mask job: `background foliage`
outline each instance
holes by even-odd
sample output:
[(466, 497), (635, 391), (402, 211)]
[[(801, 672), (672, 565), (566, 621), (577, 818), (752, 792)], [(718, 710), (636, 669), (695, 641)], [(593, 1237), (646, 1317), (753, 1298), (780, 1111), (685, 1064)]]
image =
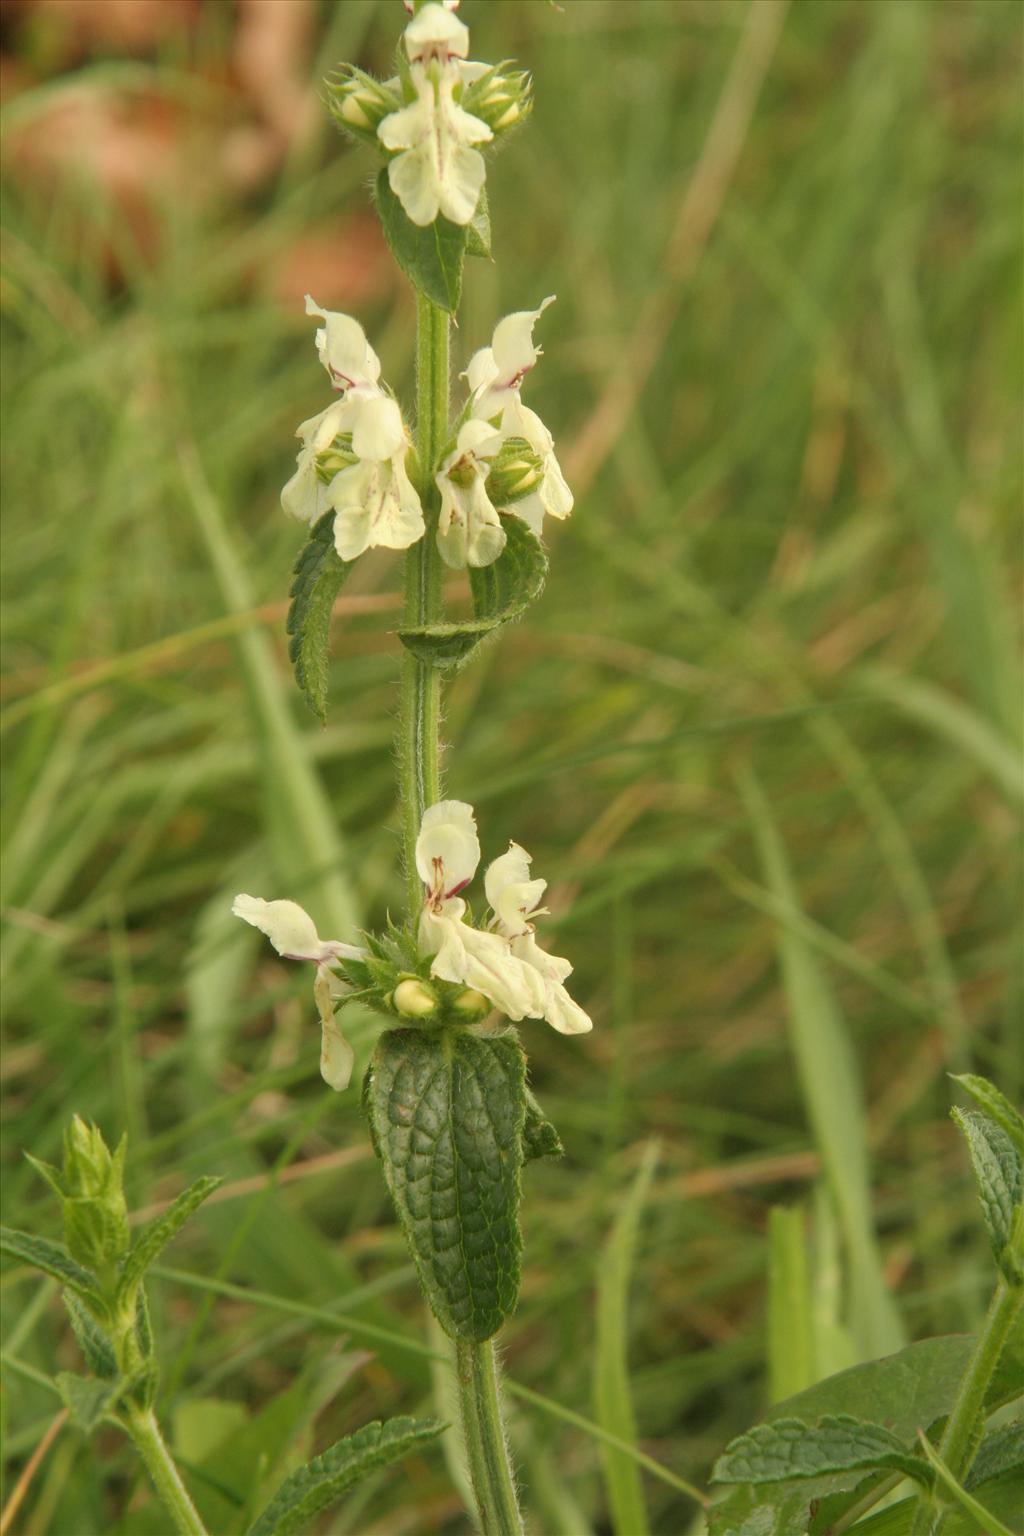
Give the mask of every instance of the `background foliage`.
[[(1010, 0), (804, 0), (788, 9), (777, 46), (766, 0), (467, 4), (475, 57), (517, 57), (535, 72), (537, 111), (489, 175), (498, 264), (471, 262), (456, 354), (462, 366), (501, 313), (558, 293), (528, 397), (554, 429), (578, 509), (549, 539), (553, 573), (543, 600), (455, 681), (447, 697), (448, 790), (478, 806), (487, 856), (513, 836), (533, 851), (596, 1032), (581, 1043), (525, 1026), (534, 1089), (561, 1132), (568, 1156), (528, 1169), (523, 1300), (505, 1339), (507, 1371), (694, 1479), (769, 1400), (768, 1209), (808, 1206), (819, 1367), (862, 1357), (880, 1328), (916, 1337), (975, 1326), (991, 1277), (944, 1071), (972, 1066), (1020, 1090), (1018, 666), (1020, 15)], [(166, 1365), (161, 1406), (211, 1522), (234, 1530), (255, 1454), (301, 1456), (376, 1416), (430, 1411), (429, 1361), (359, 1333), (356, 1319), (423, 1339), (423, 1311), (356, 1104), (322, 1089), (307, 982), (227, 914), (238, 888), (299, 898), (337, 936), (401, 903), (391, 757), (399, 567), (385, 552), (360, 561), (337, 607), (328, 728), (320, 731), (291, 684), (283, 625), (289, 569), (303, 537), (276, 504), (292, 461), (294, 424), (326, 403), (300, 295), (359, 314), (393, 382), (410, 398), (414, 312), (367, 208), (370, 156), (339, 141), (310, 84), (344, 58), (386, 75), (402, 16), (397, 4), (66, 2), (8, 5), (4, 22), (5, 800), (6, 1220), (53, 1236), (58, 1215), (20, 1151), (52, 1158), (72, 1109), (129, 1138), (132, 1205), (149, 1210), (203, 1171), (227, 1176), (151, 1287)], [(581, 1431), (517, 1403), (512, 1427), (528, 1505), (539, 1529), (602, 1533), (636, 1517), (634, 1477)], [(116, 1435), (94, 1448), (65, 1428), (36, 1470), (19, 1518), (24, 1532), (160, 1531), (150, 1493)], [(8, 1476), (17, 1477), (58, 1406), (32, 1373), (73, 1365), (75, 1346), (51, 1285), (17, 1266), (3, 1276)], [(443, 1459), (428, 1453), (369, 1483), (323, 1529), (390, 1533), (463, 1529)], [(882, 1317), (854, 1236), (868, 1176), (881, 1260), (900, 1318)], [(643, 1474), (652, 1530), (684, 1530), (693, 1505)], [(869, 1176), (845, 1159), (834, 1128), (867, 1138)]]

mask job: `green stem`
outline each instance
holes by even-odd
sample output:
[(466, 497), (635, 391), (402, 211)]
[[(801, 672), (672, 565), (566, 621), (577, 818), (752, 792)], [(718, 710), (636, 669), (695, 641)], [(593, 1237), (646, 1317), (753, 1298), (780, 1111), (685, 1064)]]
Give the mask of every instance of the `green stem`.
[[(426, 535), (411, 547), (406, 557), (404, 622), (409, 628), (433, 622), (440, 616), (442, 569), (436, 542), (439, 496), (434, 481), (437, 460), (447, 432), (449, 401), (449, 318), (417, 292), (417, 450), (420, 466), (420, 491), (426, 524)], [(423, 900), (415, 865), (414, 850), (423, 811), (440, 798), (439, 739), (440, 717), (440, 675), (438, 670), (403, 650), (401, 668), (399, 747), (399, 788), (403, 820), (403, 840), (409, 914), (414, 919)]]
[(123, 1424), (146, 1465), (159, 1496), (181, 1536), (207, 1536), (206, 1529), (181, 1478), (162, 1436), (156, 1419), (151, 1410), (131, 1409), (125, 1414)]
[[(426, 535), (406, 554), (404, 623), (411, 627), (435, 622), (442, 613), (442, 565), (435, 541), (440, 500), (433, 476), (448, 433), (449, 399), (449, 316), (417, 292), (417, 450), (420, 467), (420, 492), (426, 524)], [(498, 1398), (495, 1361), (491, 1343), (456, 1342), (458, 1391), (468, 1460), (483, 1536), (521, 1536), (522, 1531)], [(415, 846), (424, 809), (440, 799), (440, 672), (406, 651), (402, 658), (399, 741), (399, 792), (402, 809), (403, 841), (409, 918), (415, 922), (424, 899), (415, 864)]]
[[(939, 1455), (955, 1479), (962, 1482), (974, 1459), (983, 1424), (985, 1396), (1005, 1344), (1024, 1301), (1024, 1287), (1011, 1287), (999, 1280), (967, 1368), (957, 1390), (957, 1394), (938, 1448)], [(936, 1510), (929, 1496), (925, 1496), (919, 1505), (910, 1536), (925, 1536), (938, 1528), (942, 1512)]]
[(470, 1473), (477, 1504), (478, 1519), (483, 1536), (522, 1536), (523, 1526), (519, 1511), (502, 1420), (498, 1391), (497, 1370), (492, 1341), (477, 1342), (456, 1340), (456, 1364), (464, 1437)]

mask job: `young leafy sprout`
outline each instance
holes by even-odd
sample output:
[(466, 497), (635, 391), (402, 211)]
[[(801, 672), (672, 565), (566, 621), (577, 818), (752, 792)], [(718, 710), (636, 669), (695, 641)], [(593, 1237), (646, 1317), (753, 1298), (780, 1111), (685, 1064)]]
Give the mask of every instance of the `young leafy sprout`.
[(424, 901), (415, 936), (407, 936), (405, 960), (423, 971), (403, 969), (400, 944), (389, 949), (371, 938), (366, 948), (334, 940), (321, 940), (309, 915), (292, 900), (268, 901), (242, 893), (235, 898), (232, 912), (264, 933), (282, 957), (315, 964), (314, 995), (322, 1027), (321, 1072), (327, 1084), (339, 1091), (349, 1086), (353, 1063), (353, 1050), (343, 1036), (334, 1009), (356, 991), (384, 1013), (438, 1022), (440, 1001), (428, 978), (452, 985), (452, 1018), (466, 1023), (486, 1014), (488, 1003), (512, 1021), (542, 1017), (563, 1035), (589, 1032), (593, 1023), (563, 985), (573, 970), (569, 961), (549, 954), (537, 945), (533, 920), (547, 912), (540, 904), (547, 882), (530, 878), (530, 856), (516, 843), (488, 866), (483, 879), (491, 916), (483, 927), (474, 926), (461, 893), (472, 880), (482, 857), (473, 810), (467, 803), (448, 799), (425, 811), (416, 847), (416, 867), (424, 886)]

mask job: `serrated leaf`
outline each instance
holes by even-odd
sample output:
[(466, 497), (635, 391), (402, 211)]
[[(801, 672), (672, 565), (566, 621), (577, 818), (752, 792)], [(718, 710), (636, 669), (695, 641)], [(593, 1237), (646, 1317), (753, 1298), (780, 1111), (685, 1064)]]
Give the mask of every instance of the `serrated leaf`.
[(1003, 1129), (1013, 1142), (1020, 1156), (1024, 1159), (1024, 1118), (1003, 1094), (986, 1078), (970, 1074), (953, 1075), (953, 1080), (959, 1084), (963, 1090), (972, 1096), (981, 1109)]
[(121, 1304), (135, 1292), (145, 1273), (166, 1246), (195, 1211), (223, 1181), (220, 1177), (204, 1176), (193, 1183), (175, 1200), (168, 1210), (144, 1228), (127, 1258), (119, 1278), (116, 1296), (117, 1303)]
[(432, 224), (422, 227), (412, 224), (390, 186), (387, 166), (380, 170), (375, 187), (375, 199), (385, 237), (399, 266), (416, 288), (434, 305), (452, 314), (457, 310), (461, 293), (463, 264), (467, 246), (467, 227), (455, 224), (439, 214)]
[(72, 1291), (65, 1289), (62, 1293), (76, 1339), (91, 1373), (100, 1379), (111, 1380), (118, 1376), (118, 1368), (113, 1346), (106, 1333)]
[(547, 1156), (556, 1157), (564, 1155), (564, 1148), (555, 1126), (545, 1118), (541, 1107), (531, 1091), (526, 1089), (526, 1113), (523, 1131), (523, 1152), (524, 1162)]
[(88, 1435), (95, 1428), (120, 1395), (122, 1388), (120, 1382), (114, 1382), (62, 1372), (58, 1374), (55, 1380), (67, 1408), (71, 1422)]
[(390, 1465), (413, 1450), (437, 1438), (447, 1426), (438, 1420), (415, 1420), (404, 1417), (370, 1424), (342, 1440), (287, 1477), (270, 1502), (249, 1530), (248, 1536), (295, 1536), (306, 1528), (312, 1517), (335, 1501), (358, 1480), (369, 1472)]
[[(788, 1417), (810, 1422), (839, 1412), (853, 1413), (889, 1429), (909, 1453), (920, 1427), (932, 1427), (948, 1414), (975, 1349), (973, 1335), (928, 1338), (891, 1355), (841, 1371), (770, 1410), (766, 1422)], [(802, 1536), (809, 1530), (821, 1531), (841, 1517), (874, 1480), (856, 1470), (768, 1485), (733, 1485), (708, 1508), (709, 1536), (734, 1536), (748, 1528), (762, 1536)], [(1014, 1326), (986, 1394), (986, 1411), (990, 1412), (1019, 1395), (1024, 1363), (1024, 1314)]]
[(783, 1418), (759, 1425), (731, 1443), (715, 1465), (710, 1478), (713, 1483), (761, 1484), (816, 1477), (830, 1473), (866, 1469), (899, 1471), (928, 1486), (933, 1479), (921, 1458), (909, 1455), (899, 1440), (885, 1427), (847, 1414), (824, 1417), (814, 1425), (797, 1418)]
[(492, 233), (486, 184), (481, 189), (476, 210), (472, 219), (467, 227), (466, 254), (475, 257), (489, 259), (492, 253), (491, 246)]
[(503, 623), (519, 616), (542, 592), (547, 575), (548, 561), (538, 538), (521, 518), (511, 514), (504, 521), (506, 544), (499, 558), (489, 566), (469, 570), (476, 618)]
[(62, 1245), (13, 1229), (0, 1226), (0, 1249), (48, 1274), (69, 1288), (98, 1316), (105, 1316), (106, 1309), (94, 1276), (72, 1259)]
[(475, 617), (466, 621), (399, 630), (399, 639), (417, 658), (443, 669), (461, 666), (487, 636), (500, 626), (518, 618), (543, 590), (548, 567), (547, 558), (539, 541), (524, 522), (513, 514), (502, 519), (506, 535), (506, 544), (499, 558), (488, 567), (469, 570)]
[(342, 561), (335, 548), (333, 531), (336, 513), (330, 509), (314, 525), (309, 540), (300, 553), (294, 565), (286, 627), (289, 638), (289, 654), (297, 682), (311, 708), (323, 724), (326, 720), (329, 662), (330, 625), (334, 602), (354, 562)]
[(967, 1489), (974, 1489), (991, 1479), (1012, 1471), (1024, 1471), (1024, 1419), (1019, 1419), (987, 1435), (982, 1439), (965, 1481)]
[(1010, 1284), (1020, 1284), (1019, 1259), (1013, 1254), (1013, 1241), (1024, 1183), (1021, 1158), (1011, 1138), (996, 1121), (979, 1112), (953, 1108), (952, 1116), (966, 1137), (986, 1225), (996, 1261)]
[(459, 1030), (394, 1030), (383, 1033), (375, 1051), (366, 1100), (376, 1148), (394, 1204), (412, 1251), (426, 1295), (442, 1327), (452, 1336), (480, 1341), (494, 1334), (515, 1306), (520, 1280), (521, 1240), (518, 1221), (525, 1101), (525, 1058), (512, 1035), (484, 1038)]

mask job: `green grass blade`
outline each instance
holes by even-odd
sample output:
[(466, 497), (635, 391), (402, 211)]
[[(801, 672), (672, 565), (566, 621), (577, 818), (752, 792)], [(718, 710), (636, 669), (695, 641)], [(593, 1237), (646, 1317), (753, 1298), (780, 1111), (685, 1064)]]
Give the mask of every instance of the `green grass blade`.
[[(779, 925), (777, 947), (787, 1005), (788, 1026), (807, 1116), (822, 1160), (843, 1235), (850, 1281), (851, 1327), (864, 1358), (886, 1353), (903, 1343), (903, 1329), (884, 1280), (872, 1220), (866, 1128), (857, 1067), (847, 1031), (827, 979), (813, 951), (798, 931)], [(741, 774), (740, 787), (761, 858), (765, 884), (778, 899), (793, 907), (800, 904), (785, 852), (765, 795), (751, 769)]]
[(768, 1356), (770, 1396), (773, 1403), (782, 1401), (813, 1384), (817, 1377), (814, 1344), (810, 1281), (803, 1208), (775, 1206), (770, 1210), (769, 1220)]
[[(620, 1209), (609, 1238), (601, 1254), (598, 1272), (594, 1375), (595, 1416), (602, 1427), (626, 1441), (636, 1440), (636, 1428), (628, 1365), (628, 1316), (629, 1290), (637, 1244), (639, 1224), (659, 1154), (657, 1143), (647, 1145), (636, 1178)], [(602, 1448), (602, 1462), (614, 1529), (618, 1536), (647, 1536), (649, 1528), (642, 1483), (636, 1463), (610, 1447)]]

